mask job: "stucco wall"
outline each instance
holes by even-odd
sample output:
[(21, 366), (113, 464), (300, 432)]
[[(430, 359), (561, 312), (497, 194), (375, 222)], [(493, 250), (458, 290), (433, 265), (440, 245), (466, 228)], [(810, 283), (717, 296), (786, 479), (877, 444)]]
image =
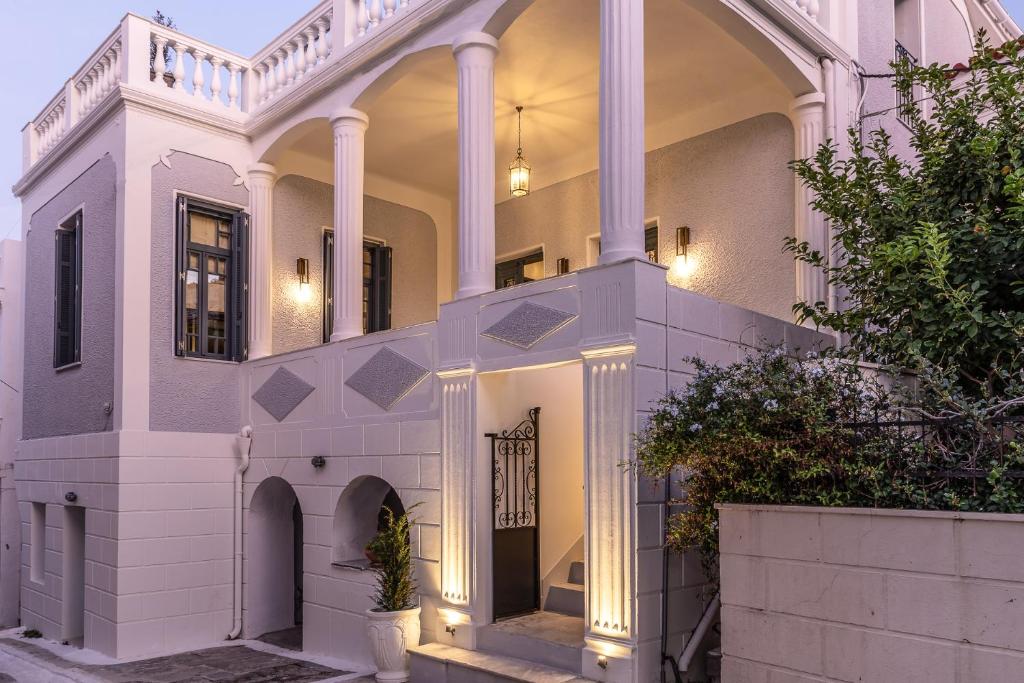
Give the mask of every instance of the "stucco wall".
[[(770, 113), (647, 153), (646, 218), (659, 218), (660, 260), (668, 266), (676, 258), (675, 228), (685, 224), (691, 226), (691, 254), (698, 264), (692, 276), (676, 283), (701, 294), (787, 320), (792, 318), (795, 273), (792, 257), (782, 251), (783, 241), (793, 231), (793, 178), (785, 166), (793, 158), (793, 130), (787, 117)], [(529, 196), (500, 203), (496, 210), (496, 250), (500, 256), (544, 245), (546, 275), (555, 275), (557, 258), (569, 257), (571, 270), (587, 267), (588, 237), (600, 232), (598, 178), (596, 171), (533, 192)]]
[[(287, 175), (277, 182), (274, 189), (273, 242), (274, 278), (273, 353), (281, 353), (321, 344), (322, 336), (322, 284), (323, 280), (322, 241), (323, 228), (333, 225), (333, 189), (331, 185), (296, 175)], [(437, 319), (437, 238), (434, 223), (425, 213), (371, 196), (364, 196), (364, 235), (384, 241), (392, 248), (392, 329)], [(299, 256), (309, 259), (312, 295), (305, 303), (294, 296), (297, 283), (296, 260)]]
[[(111, 416), (104, 411), (104, 403), (114, 400), (114, 322), (115, 216), (116, 197), (115, 164), (109, 156), (104, 156), (32, 215), (26, 242), (26, 281), (25, 352), (23, 439), (111, 430)], [(81, 365), (58, 371), (53, 368), (54, 305), (54, 233), (61, 221), (79, 207), (83, 209)]]
[(972, 32), (965, 19), (950, 0), (924, 2), (924, 11), (923, 16), (925, 43), (924, 49), (926, 62), (945, 64), (967, 63), (972, 53), (973, 39)]
[(157, 162), (152, 169), (151, 363), (150, 368), (150, 429), (156, 431), (235, 432), (239, 426), (239, 405), (237, 363), (183, 358), (174, 355), (175, 191), (244, 207), (248, 205), (248, 190), (242, 185), (234, 185), (237, 175), (227, 164), (175, 151), (167, 157), (171, 168)]
[(1024, 668), (1024, 515), (1013, 515), (728, 505), (720, 509), (723, 680), (738, 683), (781, 680), (820, 681), (900, 681), (904, 683), (1004, 682), (1019, 679)]

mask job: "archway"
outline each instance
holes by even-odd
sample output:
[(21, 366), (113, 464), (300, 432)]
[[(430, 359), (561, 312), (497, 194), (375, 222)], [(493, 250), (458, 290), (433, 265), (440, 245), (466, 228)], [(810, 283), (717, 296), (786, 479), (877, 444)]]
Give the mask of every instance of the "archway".
[(347, 486), (339, 498), (335, 510), (333, 530), (333, 563), (362, 568), (370, 564), (366, 554), (366, 547), (385, 523), (388, 509), (396, 516), (405, 514), (405, 508), (397, 492), (386, 480), (370, 475), (357, 477)]
[(248, 637), (258, 637), (273, 634), (269, 639), (286, 646), (301, 648), (303, 557), (303, 518), (300, 504), (290, 484), (280, 477), (270, 477), (262, 482), (256, 490), (249, 508), (246, 552), (248, 572), (248, 591), (246, 629)]

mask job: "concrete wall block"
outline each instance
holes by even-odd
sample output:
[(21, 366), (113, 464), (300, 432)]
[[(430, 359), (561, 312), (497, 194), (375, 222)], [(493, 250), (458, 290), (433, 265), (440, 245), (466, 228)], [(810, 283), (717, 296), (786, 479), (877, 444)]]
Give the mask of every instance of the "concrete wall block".
[(802, 618), (776, 614), (727, 605), (722, 606), (722, 636), (723, 652), (729, 655), (812, 674), (820, 675), (823, 671), (822, 650), (823, 635), (820, 623)]
[(303, 459), (307, 461), (315, 456), (327, 456), (332, 454), (332, 437), (331, 430), (326, 428), (320, 429), (310, 429), (302, 431), (301, 442), (301, 455)]
[(964, 607), (960, 582), (954, 577), (931, 577), (890, 573), (886, 578), (886, 599), (888, 614), (886, 625), (889, 630), (912, 634), (925, 635), (957, 641), (962, 637), (961, 613)]
[(441, 459), (440, 455), (420, 455), (420, 485), (422, 488), (435, 489), (439, 489), (441, 484)]
[(754, 345), (756, 341), (754, 312), (743, 308), (722, 302), (719, 306), (719, 312), (721, 323), (721, 332), (718, 338), (729, 342), (747, 345)]
[(382, 478), (396, 488), (415, 488), (420, 486), (419, 457), (414, 455), (395, 455), (382, 458)]
[(767, 608), (771, 611), (865, 626), (880, 627), (885, 626), (886, 599), (884, 574), (880, 572), (860, 571), (824, 566), (785, 562), (768, 562), (766, 566), (767, 572)]
[(693, 364), (683, 359), (690, 358), (700, 355), (701, 336), (669, 328), (667, 336), (667, 361), (668, 369), (676, 372), (691, 373), (695, 371)]
[(384, 423), (386, 424), (364, 425), (364, 447), (366, 455), (391, 455), (400, 453), (400, 427), (394, 423)]
[(992, 584), (970, 581), (962, 582), (961, 615), (963, 623), (963, 638), (965, 642), (1009, 649), (1019, 652), (1024, 652), (1024, 584)]
[(897, 516), (866, 514), (823, 514), (821, 522), (824, 562), (866, 567), (874, 567), (941, 574), (954, 574), (956, 567), (956, 554), (954, 550), (954, 524), (948, 519), (919, 516)]
[(417, 420), (415, 421), (405, 421), (400, 424), (400, 452), (408, 454), (435, 453), (440, 453), (440, 422), (436, 420)]
[(717, 338), (720, 334), (720, 316), (718, 303), (712, 299), (672, 287), (669, 287), (669, 324), (680, 329)]
[(971, 681), (999, 683), (1013, 681), (1020, 677), (1021, 673), (1024, 669), (1024, 653), (993, 650), (974, 646), (969, 644), (960, 645), (959, 658), (959, 680), (963, 682)]
[(348, 473), (349, 481), (352, 481), (359, 477), (368, 475), (382, 478), (383, 457), (377, 456), (369, 456), (367, 457), (353, 457), (348, 459)]
[(823, 533), (817, 514), (796, 513), (735, 507), (727, 507), (720, 510), (720, 523), (721, 553), (726, 554), (754, 555), (782, 559), (817, 561), (821, 558)]
[(637, 321), (637, 349), (636, 362), (640, 365), (663, 370), (666, 366), (667, 343), (666, 328), (663, 324), (657, 324), (644, 321)]
[(365, 451), (363, 445), (363, 429), (362, 425), (351, 426), (336, 428), (332, 430), (332, 455), (340, 456), (359, 455), (363, 455)]
[(1024, 550), (1020, 552), (1016, 561), (1009, 560), (1006, 554), (1009, 549), (1024, 549), (1024, 526), (1019, 522), (994, 523), (990, 521), (967, 519), (959, 523), (958, 565), (962, 576), (1024, 582)]
[(825, 676), (843, 681), (899, 681), (903, 683), (957, 683), (957, 657), (955, 644), (887, 633), (836, 626), (824, 627)]
[(720, 557), (721, 594), (722, 604), (757, 609), (764, 609), (766, 605), (766, 592), (767, 563), (764, 559), (740, 555), (724, 554)]

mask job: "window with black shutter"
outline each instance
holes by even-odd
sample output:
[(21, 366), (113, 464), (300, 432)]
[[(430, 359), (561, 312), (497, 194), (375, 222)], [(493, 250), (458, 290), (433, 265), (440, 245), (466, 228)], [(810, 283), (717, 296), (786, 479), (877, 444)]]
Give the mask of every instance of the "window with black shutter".
[(176, 355), (239, 361), (246, 360), (248, 335), (247, 320), (248, 266), (247, 248), (248, 215), (240, 211), (181, 196), (177, 199), (176, 312)]
[[(363, 244), (362, 272), (363, 288), (363, 328), (364, 334), (391, 329), (391, 292), (392, 276), (391, 272), (392, 256), (392, 249), (382, 243), (367, 239)], [(322, 246), (323, 282), (322, 316), (323, 342), (328, 342), (332, 333), (334, 312), (333, 301), (334, 267), (333, 231), (328, 230), (324, 232)]]
[(61, 225), (55, 234), (55, 278), (54, 355), (54, 367), (59, 368), (81, 361), (80, 345), (81, 340), (82, 230), (82, 212), (79, 211)]
[(537, 280), (544, 279), (544, 264), (543, 251), (540, 250), (521, 257), (500, 262), (495, 265), (495, 287), (499, 289)]

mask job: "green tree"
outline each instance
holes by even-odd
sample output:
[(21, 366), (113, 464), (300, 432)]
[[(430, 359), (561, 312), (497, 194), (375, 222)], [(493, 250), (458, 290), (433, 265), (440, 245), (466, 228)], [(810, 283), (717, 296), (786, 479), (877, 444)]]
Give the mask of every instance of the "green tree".
[(825, 302), (800, 302), (793, 308), (800, 318), (848, 335), (848, 354), (909, 369), (929, 364), (953, 370), (969, 391), (998, 390), (998, 368), (1014, 372), (1024, 367), (1024, 142), (1024, 42), (1012, 42), (993, 50), (980, 32), (969, 66), (893, 64), (895, 87), (907, 104), (900, 113), (909, 126), (913, 158), (901, 158), (893, 149), (891, 137), (885, 130), (874, 131), (863, 141), (856, 130), (849, 131), (850, 155), (844, 159), (830, 140), (810, 159), (793, 162), (796, 175), (816, 194), (812, 206), (823, 213), (832, 225), (834, 261), (792, 238), (787, 245), (797, 259), (821, 269), (844, 299), (841, 310), (831, 311)]

